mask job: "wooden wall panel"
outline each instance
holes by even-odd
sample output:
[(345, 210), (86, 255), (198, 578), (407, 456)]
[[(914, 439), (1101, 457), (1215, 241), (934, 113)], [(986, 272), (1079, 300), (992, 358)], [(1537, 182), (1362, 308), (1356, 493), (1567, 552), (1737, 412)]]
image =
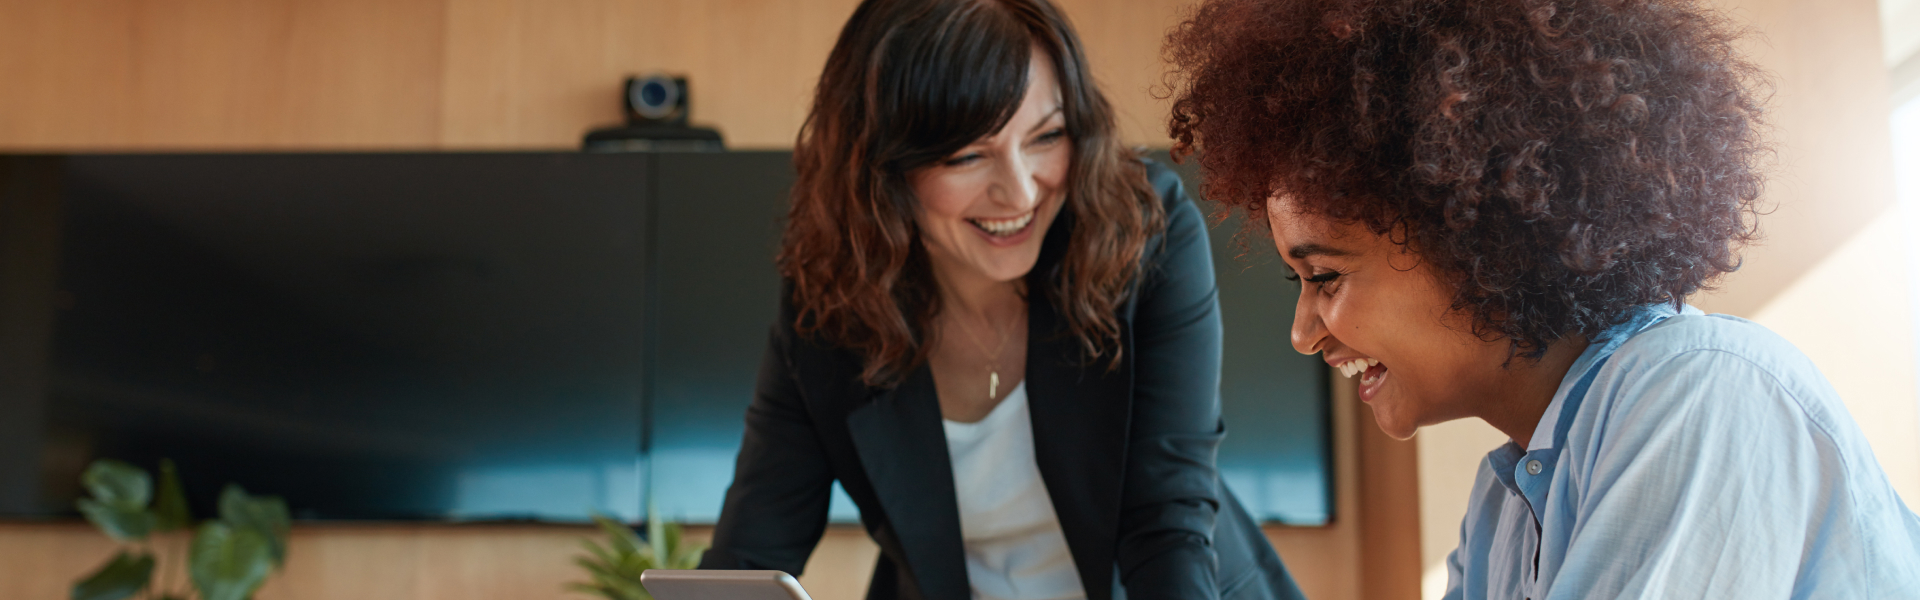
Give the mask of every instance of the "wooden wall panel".
[[(817, 77), (845, 19), (857, 3), (852, 0), (742, 0), (621, 2), (508, 0), (450, 0), (442, 145), (455, 148), (570, 147), (591, 126), (619, 122), (619, 82), (627, 75), (661, 71), (690, 76), (695, 123), (719, 128), (731, 146), (743, 148), (790, 148), (804, 119)], [(1162, 104), (1150, 96), (1147, 87), (1158, 79), (1159, 40), (1180, 4), (1163, 0), (1126, 0), (1118, 4), (1084, 1), (1064, 7), (1080, 23), (1097, 75), (1120, 108), (1123, 134), (1131, 143), (1162, 145), (1164, 126), (1157, 116)]]
[(732, 135), (740, 146), (791, 147), (803, 122), (818, 78), (836, 37), (822, 34), (821, 24), (832, 23), (825, 31), (837, 32), (855, 5), (844, 1), (802, 2), (795, 0), (715, 0), (707, 5), (713, 28), (707, 32), (711, 55), (705, 69), (708, 80), (716, 83), (718, 97), (708, 96), (704, 102), (713, 107), (716, 123), (730, 123), (740, 131)]
[(267, 143), (278, 148), (330, 147), (435, 148), (440, 138), (441, 74), (443, 67), (444, 3), (431, 0), (302, 0), (293, 3), (284, 56), (274, 76), (277, 106), (263, 125), (270, 134)]
[[(170, 150), (515, 149), (575, 147), (585, 130), (620, 121), (620, 81), (627, 75), (666, 70), (691, 77), (695, 122), (719, 128), (734, 148), (789, 148), (803, 121), (818, 73), (856, 0), (81, 0), (70, 1), (0, 0), (0, 123), (0, 150)], [(1096, 77), (1119, 109), (1122, 137), (1133, 144), (1164, 146), (1163, 104), (1148, 91), (1158, 81), (1160, 40), (1184, 3), (1176, 0), (1068, 0), (1061, 3), (1085, 40)]]
[(1120, 135), (1131, 144), (1158, 147), (1168, 147), (1167, 118), (1171, 103), (1156, 98), (1156, 89), (1161, 88), (1163, 68), (1160, 53), (1165, 33), (1178, 22), (1187, 3), (1164, 0), (1059, 0), (1057, 4), (1073, 23), (1083, 42), (1096, 79), (1115, 107)]
[[(586, 580), (584, 571), (571, 562), (582, 553), (580, 540), (601, 535), (591, 527), (544, 525), (301, 525), (294, 530), (286, 570), (272, 577), (257, 597), (261, 600), (495, 600), (586, 599), (591, 597), (564, 591), (565, 583)], [(117, 545), (87, 525), (76, 523), (0, 523), (0, 599), (55, 600), (66, 597), (72, 583), (109, 559)], [(858, 527), (831, 527), (809, 563), (801, 582), (818, 600), (857, 600), (863, 597), (878, 550)], [(163, 557), (182, 552), (183, 538), (173, 536), (155, 545)], [(689, 528), (688, 540), (704, 543), (711, 535), (710, 528)]]
[(440, 22), (439, 4), (412, 0), (173, 0), (137, 4), (131, 121), (136, 146), (144, 148), (292, 148), (431, 147), (436, 141), (437, 84)]
[(61, 600), (67, 598), (71, 584), (81, 576), (103, 564), (114, 552), (115, 544), (103, 535), (96, 533), (81, 525), (0, 523), (0, 598), (27, 600)]
[[(789, 148), (804, 118), (811, 91), (841, 22), (853, 11), (850, 1), (748, 0), (549, 3), (535, 0), (454, 0), (450, 13), (445, 113), (446, 147), (573, 147), (588, 128), (620, 122), (620, 83), (627, 75), (666, 72), (690, 77), (693, 122), (719, 129), (733, 148)], [(475, 102), (475, 90), (490, 94)]]
[[(513, 525), (448, 526), (444, 525), (302, 525), (293, 532), (286, 569), (269, 580), (258, 596), (259, 600), (351, 599), (356, 600), (500, 600), (587, 598), (563, 591), (565, 582), (586, 579), (571, 558), (580, 553), (579, 540), (599, 534), (591, 527)], [(25, 600), (65, 598), (72, 583), (111, 557), (116, 545), (84, 523), (36, 524), (4, 523), (0, 529), (0, 597)], [(164, 569), (171, 557), (183, 555), (184, 539), (174, 534), (155, 546), (163, 561), (161, 576), (170, 578), (169, 589), (179, 590), (179, 572)]]
[[(471, 576), (462, 569), (450, 569), (443, 574), (427, 571), (426, 541), (437, 538), (466, 541), (478, 552), (503, 544), (555, 549), (568, 534), (586, 535), (586, 531), (543, 532), (530, 528), (486, 528), (484, 536), (459, 535), (455, 532), (436, 532), (414, 527), (301, 527), (290, 545), (286, 570), (269, 580), (258, 600), (291, 600), (305, 598), (352, 598), (368, 600), (409, 600), (431, 597), (422, 593), (424, 587), (438, 583), (461, 585), (453, 580)], [(486, 561), (497, 572), (526, 572), (531, 566), (553, 573), (558, 557), (550, 557), (533, 563), (505, 564), (501, 561)], [(551, 597), (551, 593), (528, 597)]]
[(123, 146), (132, 142), (130, 111), (132, 90), (134, 17), (131, 0), (74, 0), (70, 2), (43, 2), (32, 0), (0, 0), (0, 146), (11, 148), (99, 148)]
[(460, 148), (535, 147), (575, 147), (588, 126), (620, 121), (619, 80), (625, 66), (618, 30), (628, 12), (619, 9), (628, 3), (568, 0), (452, 0), (448, 2), (441, 121), (443, 146)]
[(285, 0), (182, 0), (165, 5), (136, 3), (130, 7), (135, 11), (132, 134), (137, 143), (193, 148), (241, 143), (269, 145), (281, 115), (278, 85), (288, 49), (293, 7)]
[(0, 127), (0, 149), (88, 151), (140, 149), (433, 147), (437, 144), (441, 8), (439, 0), (87, 0), (72, 2), (0, 1)]

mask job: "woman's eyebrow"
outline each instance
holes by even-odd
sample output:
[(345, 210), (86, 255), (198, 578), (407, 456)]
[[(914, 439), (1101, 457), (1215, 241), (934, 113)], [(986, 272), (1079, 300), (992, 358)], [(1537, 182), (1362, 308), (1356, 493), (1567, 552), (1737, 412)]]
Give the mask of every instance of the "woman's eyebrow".
[(1292, 246), (1287, 253), (1294, 259), (1305, 259), (1312, 256), (1352, 256), (1352, 252), (1346, 250), (1313, 243)]
[(1029, 133), (1036, 132), (1047, 127), (1052, 117), (1056, 114), (1063, 112), (1063, 105), (1056, 105), (1056, 107), (1040, 118), (1035, 126), (1031, 129)]

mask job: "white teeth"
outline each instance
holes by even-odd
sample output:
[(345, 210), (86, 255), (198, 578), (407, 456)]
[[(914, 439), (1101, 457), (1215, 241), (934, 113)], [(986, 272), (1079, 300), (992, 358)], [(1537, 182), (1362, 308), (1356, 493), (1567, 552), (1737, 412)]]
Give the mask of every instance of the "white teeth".
[(1345, 377), (1351, 377), (1363, 373), (1371, 367), (1380, 364), (1377, 359), (1365, 358), (1367, 359), (1356, 358), (1337, 365)]
[(993, 235), (1007, 235), (1018, 231), (1027, 226), (1035, 216), (1035, 212), (1030, 211), (1024, 215), (1010, 219), (995, 220), (969, 219), (972, 223)]

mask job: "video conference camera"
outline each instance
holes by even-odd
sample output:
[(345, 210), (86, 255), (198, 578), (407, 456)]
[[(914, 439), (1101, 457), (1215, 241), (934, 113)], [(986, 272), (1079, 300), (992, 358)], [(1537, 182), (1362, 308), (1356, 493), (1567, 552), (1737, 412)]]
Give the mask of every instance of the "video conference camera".
[(725, 147), (720, 134), (713, 129), (690, 126), (689, 121), (689, 86), (685, 77), (662, 74), (628, 77), (623, 86), (623, 99), (627, 123), (623, 126), (597, 129), (588, 133), (583, 140), (583, 150), (593, 152), (653, 151), (723, 151)]

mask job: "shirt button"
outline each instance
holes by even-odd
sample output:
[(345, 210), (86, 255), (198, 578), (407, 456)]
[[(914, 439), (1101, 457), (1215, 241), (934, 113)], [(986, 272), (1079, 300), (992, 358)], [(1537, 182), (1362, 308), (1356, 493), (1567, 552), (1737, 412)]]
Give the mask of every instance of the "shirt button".
[(1529, 475), (1539, 475), (1543, 469), (1542, 463), (1538, 459), (1534, 460), (1529, 460), (1526, 465), (1526, 470)]

